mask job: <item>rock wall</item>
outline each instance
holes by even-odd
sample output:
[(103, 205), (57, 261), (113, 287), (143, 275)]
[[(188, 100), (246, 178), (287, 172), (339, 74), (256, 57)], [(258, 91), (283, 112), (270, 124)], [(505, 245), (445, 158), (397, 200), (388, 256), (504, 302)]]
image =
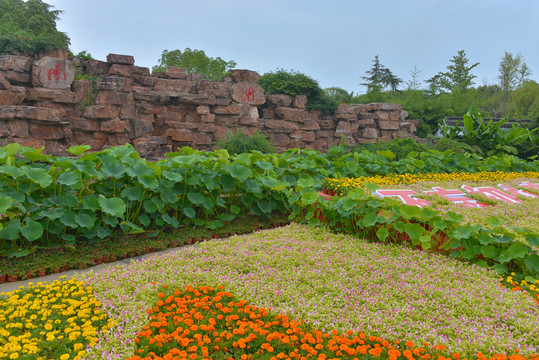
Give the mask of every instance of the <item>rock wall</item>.
[(69, 59), (66, 52), (59, 51), (37, 59), (15, 55), (0, 56), (0, 145), (14, 142), (33, 147), (45, 147), (45, 152), (54, 155), (66, 155), (65, 149), (72, 145), (88, 144), (95, 150), (131, 142), (143, 157), (156, 158), (181, 146), (189, 146), (203, 150), (208, 149), (228, 133), (240, 129), (249, 134), (259, 131), (265, 134), (279, 150), (296, 147), (324, 150), (340, 142), (343, 137), (351, 144), (388, 140), (395, 137), (413, 136), (418, 121), (405, 121), (408, 113), (396, 104), (341, 105), (334, 115), (323, 114), (319, 111), (306, 109), (307, 97), (266, 94), (258, 84), (259, 76), (256, 72), (245, 70), (231, 70), (231, 76), (220, 82), (213, 82), (198, 74), (186, 75), (183, 69), (171, 67), (164, 73), (151, 74), (148, 68), (135, 66), (133, 56), (109, 54), (106, 62), (80, 59)]

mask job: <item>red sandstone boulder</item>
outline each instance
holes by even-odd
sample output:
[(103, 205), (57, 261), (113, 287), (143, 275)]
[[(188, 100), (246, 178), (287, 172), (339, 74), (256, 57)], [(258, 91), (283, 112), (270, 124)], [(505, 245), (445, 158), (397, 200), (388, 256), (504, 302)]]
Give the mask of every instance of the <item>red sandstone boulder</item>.
[(402, 105), (398, 104), (386, 103), (375, 103), (377, 104), (373, 104), (373, 109), (376, 111), (382, 110), (382, 111), (401, 110), (402, 110)]
[(131, 78), (127, 78), (115, 76), (108, 76), (106, 77), (98, 77), (96, 81), (96, 89), (99, 91), (107, 90), (112, 91), (130, 91), (131, 85), (133, 81)]
[(75, 76), (75, 69), (73, 66), (71, 61), (46, 57), (44, 57), (34, 62), (32, 68), (32, 83), (34, 87), (43, 87), (53, 89), (65, 89), (70, 88)]
[(0, 90), (11, 90), (12, 87), (8, 80), (6, 79), (4, 75), (0, 73)]
[(26, 95), (26, 99), (32, 101), (48, 101), (56, 103), (63, 103), (67, 104), (72, 103), (76, 103), (78, 99), (75, 93), (69, 90), (65, 90), (45, 88), (28, 88)]
[(255, 105), (263, 105), (266, 101), (263, 88), (257, 84), (253, 82), (239, 82), (241, 83), (234, 84), (231, 89), (231, 95), (233, 100), (239, 103), (246, 104)]
[(275, 112), (281, 119), (289, 121), (298, 122), (305, 122), (307, 118), (307, 112), (303, 110), (283, 107), (279, 107), (275, 109)]
[(314, 121), (309, 120), (300, 125), (300, 130), (309, 131), (319, 131), (320, 129), (320, 127), (318, 123)]
[(362, 119), (358, 121), (358, 125), (361, 127), (374, 127), (375, 125), (375, 120), (373, 119)]
[(15, 105), (20, 104), (24, 101), (26, 97), (26, 93), (23, 88), (19, 87), (12, 87), (11, 90), (0, 90), (0, 104), (3, 105)]
[(64, 137), (63, 127), (59, 126), (56, 126), (40, 124), (30, 123), (29, 126), (29, 131), (32, 137), (38, 139), (52, 140), (56, 140), (63, 139)]
[(299, 130), (299, 126), (297, 123), (281, 120), (271, 119), (269, 119), (265, 121), (265, 126), (269, 129), (276, 133), (284, 132), (288, 132), (292, 131)]
[(378, 130), (374, 128), (366, 128), (361, 131), (361, 133), (363, 138), (368, 139), (374, 139), (378, 138)]
[(107, 63), (112, 64), (134, 65), (135, 61), (133, 56), (128, 55), (112, 54), (108, 54), (107, 57)]
[(168, 66), (165, 72), (165, 73), (169, 78), (180, 79), (184, 79), (186, 78), (186, 74), (185, 69), (173, 66)]
[(9, 130), (9, 136), (14, 137), (28, 137), (29, 135), (29, 130), (28, 121), (24, 120), (13, 120), (8, 122)]
[(94, 105), (88, 106), (84, 109), (84, 115), (82, 116), (92, 119), (111, 119), (115, 118), (119, 116), (120, 110), (118, 107), (110, 105)]
[(315, 136), (314, 132), (308, 131), (295, 131), (297, 132), (293, 132), (290, 136), (292, 138), (300, 140), (304, 142), (308, 142), (310, 143), (315, 142)]
[(14, 55), (2, 55), (0, 58), (0, 70), (19, 72), (30, 72), (32, 65), (32, 58), (24, 56)]
[(294, 104), (292, 105), (296, 108), (301, 109), (306, 109), (307, 101), (307, 96), (305, 95), (296, 95), (294, 99)]
[(38, 121), (46, 123), (58, 123), (63, 122), (59, 111), (52, 109), (40, 107), (24, 106), (16, 106), (15, 111), (14, 118), (34, 121)]
[(212, 112), (219, 115), (221, 114), (226, 115), (235, 115), (240, 114), (242, 109), (239, 103), (233, 103), (227, 106), (217, 106), (213, 107)]
[(383, 130), (399, 130), (400, 128), (400, 126), (398, 122), (394, 121), (379, 121), (378, 124), (379, 128)]
[(230, 75), (233, 81), (236, 82), (245, 82), (257, 84), (259, 80), (260, 77), (258, 73), (254, 71), (239, 69), (235, 69), (229, 71), (231, 75)]
[(109, 120), (101, 122), (100, 126), (100, 130), (104, 132), (111, 133), (128, 133), (129, 131), (129, 123), (128, 121), (124, 121), (117, 118), (118, 119)]
[(287, 95), (281, 94), (271, 94), (267, 96), (268, 104), (273, 105), (280, 107), (290, 107), (290, 106), (292, 102), (292, 97)]
[(179, 129), (167, 129), (165, 133), (165, 136), (170, 137), (172, 140), (180, 142), (191, 142), (195, 140), (195, 134), (192, 132), (187, 130)]
[(335, 134), (341, 135), (351, 135), (351, 127), (349, 122), (345, 121), (339, 121), (339, 122), (335, 131)]

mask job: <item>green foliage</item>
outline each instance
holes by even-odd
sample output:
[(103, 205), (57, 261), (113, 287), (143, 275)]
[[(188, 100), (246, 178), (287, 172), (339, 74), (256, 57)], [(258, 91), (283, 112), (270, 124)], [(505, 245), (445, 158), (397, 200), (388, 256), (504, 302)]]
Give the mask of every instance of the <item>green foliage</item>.
[(264, 134), (257, 131), (251, 136), (248, 135), (241, 131), (227, 134), (225, 138), (217, 143), (217, 148), (226, 150), (229, 154), (233, 155), (255, 151), (259, 151), (264, 154), (275, 153), (276, 149), (271, 144)]
[(327, 95), (323, 90), (321, 90), (307, 98), (307, 109), (320, 110), (325, 113), (334, 114), (336, 110), (340, 104), (340, 101)]
[(51, 6), (40, 0), (30, 0), (26, 1), (18, 0), (0, 0), (0, 54), (18, 53), (31, 55), (41, 53), (45, 51), (61, 48), (67, 49), (70, 42), (68, 37), (65, 33), (61, 32), (56, 29), (56, 22), (61, 14), (61, 10), (51, 10)]
[(367, 87), (367, 93), (372, 94), (379, 94), (385, 89), (390, 89), (393, 94), (396, 91), (398, 87), (403, 81), (392, 73), (389, 69), (385, 67), (380, 63), (379, 57), (380, 56), (376, 55), (373, 61), (372, 68), (365, 73), (369, 76), (360, 77), (366, 82), (359, 84)]
[(507, 114), (508, 103), (510, 96), (510, 92), (519, 88), (523, 83), (523, 82), (528, 80), (528, 76), (531, 76), (531, 71), (524, 61), (521, 52), (514, 56), (511, 53), (505, 52), (503, 57), (500, 62), (498, 79), (500, 80), (501, 95), (500, 110), (503, 117)]
[(88, 60), (92, 60), (94, 59), (90, 53), (85, 50), (83, 51), (82, 51), (77, 54), (72, 54), (70, 51), (70, 56), (81, 59)]
[(419, 143), (415, 140), (410, 138), (403, 139), (397, 138), (390, 141), (379, 141), (375, 143), (371, 144), (364, 144), (358, 145), (354, 147), (353, 151), (358, 152), (365, 150), (375, 153), (379, 151), (384, 151), (388, 150), (392, 152), (395, 156), (397, 161), (403, 159), (411, 153), (415, 152), (418, 154), (422, 152), (427, 151), (431, 149), (430, 147), (424, 144)]
[(205, 75), (209, 79), (213, 81), (218, 81), (222, 78), (228, 75), (228, 71), (237, 65), (235, 61), (226, 61), (218, 57), (216, 58), (208, 57), (203, 50), (191, 50), (190, 48), (186, 48), (183, 52), (179, 50), (171, 50), (173, 51), (164, 50), (159, 60), (157, 65), (152, 68), (152, 72), (164, 72), (168, 66), (173, 66), (185, 69), (186, 74), (196, 73)]
[(507, 122), (509, 118), (505, 118), (494, 124), (491, 118), (486, 125), (481, 114), (472, 107), (469, 112), (465, 114), (462, 122), (464, 129), (462, 130), (458, 127), (459, 123), (453, 129), (443, 125), (441, 129), (445, 137), (462, 140), (467, 144), (471, 146), (482, 154), (489, 156), (502, 154), (506, 153), (515, 155), (518, 153), (515, 146), (522, 144), (528, 140), (534, 146), (538, 140), (534, 132), (526, 128), (513, 125), (510, 130), (502, 130), (501, 126)]
[(455, 152), (462, 153), (468, 152), (469, 153), (478, 153), (478, 151), (471, 146), (461, 141), (449, 138), (442, 138), (438, 139), (437, 138), (434, 148), (440, 152), (444, 152), (448, 150), (451, 150)]
[(351, 104), (353, 103), (354, 96), (354, 92), (349, 93), (345, 90), (341, 88), (337, 87), (332, 87), (324, 89), (324, 93), (329, 97), (335, 100), (340, 104), (342, 103)]
[[(451, 212), (440, 214), (429, 208), (421, 208), (407, 205), (393, 199), (375, 199), (369, 193), (374, 190), (356, 189), (342, 196), (338, 196), (325, 200), (321, 198), (310, 199), (310, 188), (296, 187), (302, 199), (308, 198), (308, 201), (300, 200), (294, 204), (294, 215), (312, 225), (324, 224), (336, 231), (348, 233), (376, 241), (401, 244), (421, 249), (440, 252), (454, 258), (460, 258), (484, 267), (490, 267), (502, 274), (514, 271), (537, 278), (539, 274), (539, 257), (533, 247), (539, 243), (537, 234), (524, 229), (510, 229), (504, 226), (496, 219), (487, 219), (492, 227), (487, 229), (477, 225), (462, 224), (462, 216)], [(517, 236), (526, 240), (516, 242)]]
[(466, 56), (465, 50), (461, 50), (449, 61), (453, 64), (447, 66), (448, 71), (439, 73), (427, 81), (429, 84), (434, 93), (443, 89), (451, 92), (460, 91), (466, 91), (473, 84), (473, 80), (476, 76), (470, 73), (472, 69), (479, 65), (479, 63), (475, 63), (470, 66), (467, 66), (469, 60)]
[(292, 96), (301, 95), (306, 95), (308, 98), (313, 95), (319, 92), (320, 88), (318, 82), (312, 78), (302, 73), (292, 70), (277, 69), (277, 71), (265, 73), (260, 77), (259, 84), (266, 92), (273, 94), (284, 94)]
[(321, 89), (317, 81), (310, 77), (302, 73), (292, 70), (277, 69), (277, 71), (265, 73), (260, 77), (259, 84), (266, 92), (273, 94), (283, 94), (292, 96), (303, 95), (307, 95), (307, 108), (312, 109), (321, 110), (328, 113), (334, 113), (339, 104), (339, 101), (325, 93), (325, 91)]
[(532, 121), (531, 128), (532, 129), (539, 126), (539, 85), (536, 81), (531, 80), (525, 82), (511, 94), (506, 115), (514, 119), (527, 119)]
[[(0, 148), (0, 256), (24, 256), (36, 249), (72, 245), (82, 241), (96, 243), (115, 236), (184, 225), (206, 226), (215, 229), (238, 216), (253, 215), (268, 216), (275, 211), (299, 213), (318, 200), (315, 189), (320, 188), (325, 177), (351, 177), (421, 172), (488, 171), (539, 171), (539, 160), (527, 162), (511, 156), (483, 158), (479, 156), (432, 150), (397, 160), (391, 151), (342, 153), (342, 149), (332, 149), (327, 153), (310, 150), (291, 149), (282, 154), (263, 154), (259, 151), (230, 155), (225, 149), (202, 153), (187, 147), (166, 155), (168, 159), (155, 163), (145, 161), (130, 145), (106, 149), (97, 153), (87, 153), (88, 146), (76, 146), (67, 150), (76, 157), (55, 157), (42, 154), (43, 149), (31, 149), (14, 143)], [(380, 222), (371, 214), (364, 222), (375, 224)], [(343, 205), (350, 212), (353, 206), (349, 202)]]

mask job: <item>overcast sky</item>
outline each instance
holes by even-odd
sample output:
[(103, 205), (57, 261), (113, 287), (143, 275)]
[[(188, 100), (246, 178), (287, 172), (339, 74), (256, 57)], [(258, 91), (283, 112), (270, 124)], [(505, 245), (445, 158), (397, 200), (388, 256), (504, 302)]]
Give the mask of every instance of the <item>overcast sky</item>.
[(533, 72), (532, 79), (539, 80), (539, 0), (326, 0), (272, 0), (268, 1), (226, 0), (155, 0), (151, 1), (131, 0), (43, 0), (63, 12), (57, 28), (67, 33), (71, 39), (71, 50), (75, 53), (85, 50), (98, 60), (105, 60), (108, 53), (134, 55), (136, 65), (150, 68), (157, 64), (163, 50), (170, 50), (190, 48), (204, 50), (207, 56), (237, 61), (237, 68), (255, 70), (261, 74), (281, 68), (299, 71), (317, 80), (323, 88), (335, 86), (357, 93), (365, 93), (365, 88), (359, 85), (361, 78), (370, 67), (375, 56), (379, 55), (381, 63), (406, 82), (411, 79), (410, 71), (415, 67), (420, 71), (419, 79), (423, 81), (446, 69), (451, 59), (460, 50), (464, 49), (471, 64), (480, 63), (473, 71), (476, 85), (496, 83), (500, 61), (506, 51), (515, 55), (520, 52)]

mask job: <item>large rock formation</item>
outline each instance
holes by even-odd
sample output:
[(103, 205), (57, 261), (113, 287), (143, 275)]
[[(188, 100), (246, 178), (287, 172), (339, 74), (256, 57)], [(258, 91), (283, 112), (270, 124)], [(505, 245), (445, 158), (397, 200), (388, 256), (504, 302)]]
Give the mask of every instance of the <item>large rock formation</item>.
[(341, 105), (333, 116), (306, 109), (306, 96), (268, 95), (258, 84), (259, 74), (248, 70), (232, 70), (229, 77), (220, 82), (213, 82), (198, 74), (186, 75), (183, 69), (171, 67), (164, 73), (151, 74), (148, 68), (136, 66), (133, 56), (109, 54), (106, 62), (80, 59), (68, 59), (64, 56), (35, 59), (16, 55), (4, 55), (0, 57), (0, 145), (14, 142), (33, 147), (45, 147), (45, 152), (56, 155), (66, 155), (65, 149), (72, 145), (88, 144), (95, 150), (130, 143), (145, 157), (158, 158), (178, 147), (187, 146), (204, 150), (231, 132), (240, 129), (249, 134), (259, 131), (265, 134), (279, 150), (296, 147), (325, 150), (345, 138), (350, 144), (387, 140), (396, 137), (412, 136), (417, 125), (417, 121), (406, 121), (407, 113), (397, 104)]

